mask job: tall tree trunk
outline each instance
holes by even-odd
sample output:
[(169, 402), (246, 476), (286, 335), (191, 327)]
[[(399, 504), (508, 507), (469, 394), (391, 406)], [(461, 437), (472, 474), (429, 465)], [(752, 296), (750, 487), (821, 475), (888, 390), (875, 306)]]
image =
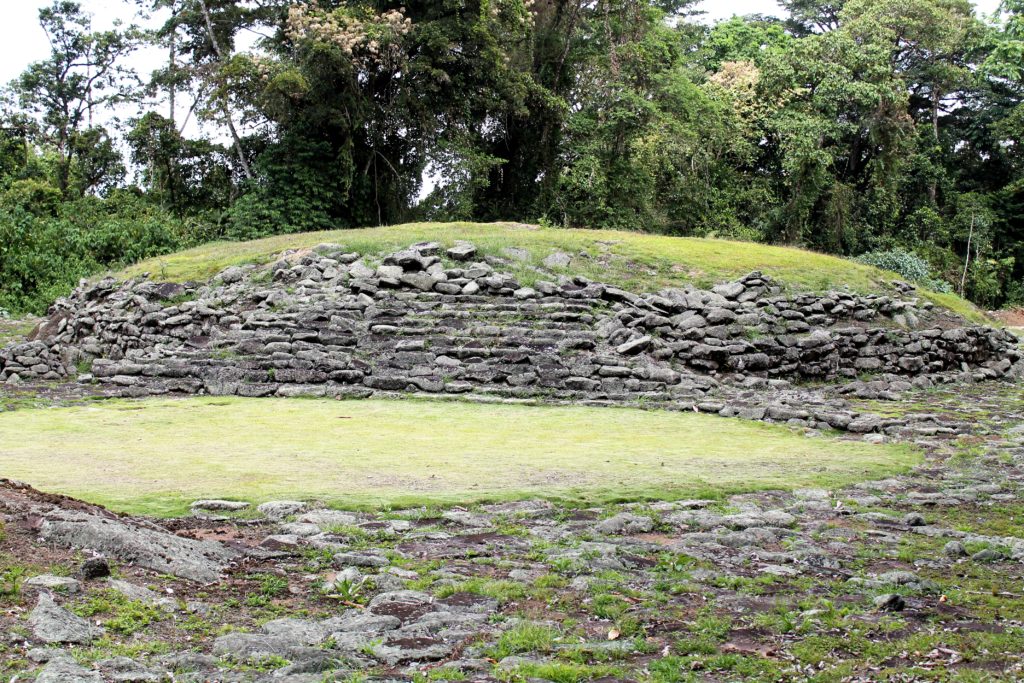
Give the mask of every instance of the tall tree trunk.
[(965, 292), (966, 280), (968, 273), (970, 262), (972, 241), (975, 227), (975, 214), (972, 213), (971, 225), (967, 243), (965, 262), (960, 285), (960, 296), (964, 298)]
[(174, 82), (177, 64), (177, 27), (174, 22), (178, 15), (178, 11), (176, 3), (172, 3), (171, 12), (171, 26), (173, 27), (169, 38), (169, 69), (170, 81), (168, 85), (169, 91), (169, 114), (168, 118), (171, 123), (172, 128), (176, 128), (176, 86)]
[[(937, 147), (940, 141), (939, 124), (939, 107), (941, 99), (940, 93), (937, 86), (933, 88), (932, 99), (932, 110), (931, 114), (933, 138), (935, 143)], [(928, 192), (930, 201), (933, 206), (937, 205), (937, 180), (933, 178), (929, 184)]]
[(63, 198), (67, 199), (70, 182), (70, 168), (71, 158), (69, 138), (67, 132), (62, 130), (60, 133), (57, 146), (59, 158), (57, 172), (58, 188)]
[[(175, 81), (177, 68), (177, 27), (175, 23), (179, 10), (176, 0), (171, 2), (171, 23), (172, 28), (169, 38), (169, 71), (168, 96), (170, 131), (177, 132), (176, 115), (176, 85)], [(177, 154), (167, 157), (165, 170), (166, 176), (165, 183), (170, 205), (175, 212), (178, 208), (177, 187)], [(155, 177), (155, 167), (152, 175)]]
[[(253, 179), (253, 174), (249, 162), (245, 156), (240, 137), (234, 124), (227, 97), (220, 97), (220, 107), (227, 127), (230, 133), (240, 164), (247, 179)], [(220, 64), (224, 64), (224, 54), (216, 35), (208, 8), (205, 0), (199, 0), (199, 4), (202, 11), (209, 39)]]
[(72, 118), (70, 108), (67, 101), (63, 101), (62, 106), (63, 121), (60, 125), (57, 142), (58, 162), (57, 174), (58, 186), (62, 196), (67, 200), (70, 184), (70, 168), (73, 151), (72, 146), (72, 139), (75, 132), (71, 122)]

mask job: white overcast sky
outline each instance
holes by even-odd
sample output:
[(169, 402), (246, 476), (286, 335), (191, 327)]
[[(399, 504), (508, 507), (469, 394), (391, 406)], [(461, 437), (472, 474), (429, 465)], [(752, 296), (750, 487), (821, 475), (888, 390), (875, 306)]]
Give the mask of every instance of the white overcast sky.
[[(38, 21), (38, 8), (51, 4), (50, 0), (0, 0), (3, 10), (3, 20), (0, 24), (0, 83), (6, 83), (18, 75), (29, 63), (43, 59), (48, 55), (49, 47)], [(750, 13), (777, 14), (780, 6), (773, 0), (734, 0), (728, 3), (717, 0), (705, 0), (701, 6), (710, 21)], [(118, 17), (129, 21), (135, 5), (124, 0), (81, 0), (83, 7), (94, 15), (96, 27), (105, 27)], [(990, 13), (997, 7), (999, 0), (974, 0), (979, 12)], [(157, 58), (140, 55), (136, 62), (140, 71), (148, 71)]]

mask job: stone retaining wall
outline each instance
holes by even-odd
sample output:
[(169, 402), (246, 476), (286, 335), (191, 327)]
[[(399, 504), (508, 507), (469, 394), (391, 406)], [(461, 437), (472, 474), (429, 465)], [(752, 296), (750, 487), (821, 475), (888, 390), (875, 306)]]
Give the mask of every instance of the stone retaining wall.
[(1022, 358), (1015, 337), (1003, 331), (968, 325), (916, 298), (905, 284), (895, 296), (860, 296), (845, 292), (787, 295), (767, 276), (759, 273), (704, 291), (686, 287), (643, 296), (581, 278), (554, 277), (525, 286), (501, 270), (501, 259), (477, 260), (475, 247), (462, 242), (442, 257), (439, 244), (421, 244), (384, 257), (380, 265), (332, 244), (290, 255), (269, 266), (230, 267), (205, 285), (106, 280), (58, 302), (29, 342), (0, 350), (0, 383), (63, 379), (77, 375), (129, 395), (176, 393), (254, 396), (341, 395), (365, 396), (380, 391), (610, 401), (701, 399), (723, 379), (766, 378), (782, 386), (791, 381), (848, 379), (879, 372), (913, 379), (947, 371), (968, 372), (979, 379), (1005, 376)]

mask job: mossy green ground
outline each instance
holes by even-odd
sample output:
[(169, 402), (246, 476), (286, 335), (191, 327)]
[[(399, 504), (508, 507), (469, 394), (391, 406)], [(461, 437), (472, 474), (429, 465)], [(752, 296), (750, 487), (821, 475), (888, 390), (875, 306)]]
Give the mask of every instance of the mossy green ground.
[(17, 342), (21, 342), (33, 329), (38, 322), (36, 318), (28, 318), (16, 320), (6, 320), (0, 319), (0, 349), (8, 343)]
[[(268, 262), (287, 249), (310, 248), (324, 242), (341, 244), (349, 250), (365, 254), (383, 254), (420, 241), (437, 241), (449, 247), (458, 239), (473, 241), (483, 253), (500, 256), (503, 248), (514, 247), (528, 252), (528, 259), (511, 263), (509, 268), (528, 284), (538, 277), (532, 269), (555, 249), (574, 255), (586, 254), (588, 258), (575, 258), (568, 272), (638, 291), (652, 291), (689, 282), (705, 287), (761, 270), (795, 291), (823, 291), (834, 288), (846, 288), (859, 293), (882, 292), (897, 275), (843, 259), (804, 250), (723, 240), (662, 236), (618, 231), (545, 228), (521, 224), (421, 223), (398, 226), (285, 235), (247, 242), (220, 242), (141, 262), (117, 274), (124, 279), (150, 273), (152, 277), (174, 281), (203, 280), (232, 265)], [(987, 319), (982, 311), (955, 295), (923, 292), (924, 297), (980, 323)]]
[(663, 499), (761, 489), (846, 484), (903, 470), (920, 460), (918, 454), (907, 446), (873, 445), (828, 437), (810, 438), (783, 427), (695, 414), (629, 409), (487, 405), (418, 400), (341, 402), (326, 400), (209, 398), (112, 401), (77, 407), (21, 410), (0, 414), (0, 473), (50, 491), (70, 495), (125, 511), (179, 515), (193, 499), (224, 496), (256, 502), (278, 498), (320, 499), (334, 505), (356, 507), (440, 503), (458, 503), (537, 496), (595, 502), (652, 497)]

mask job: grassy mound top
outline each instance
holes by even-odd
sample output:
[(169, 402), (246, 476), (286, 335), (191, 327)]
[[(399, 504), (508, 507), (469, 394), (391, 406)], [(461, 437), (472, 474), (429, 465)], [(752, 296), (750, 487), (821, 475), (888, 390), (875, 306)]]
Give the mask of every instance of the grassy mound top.
[(21, 410), (0, 414), (0, 472), (48, 491), (67, 494), (120, 510), (156, 514), (181, 514), (194, 499), (228, 497), (256, 502), (285, 498), (318, 499), (343, 507), (439, 504), (536, 497), (591, 502), (647, 498), (668, 499), (764, 489), (850, 484), (904, 470), (920, 459), (906, 446), (874, 445), (825, 437), (811, 439), (780, 426), (687, 413), (575, 407), (535, 407), (418, 400), (342, 402), (323, 400), (211, 398), (179, 400), (111, 401), (73, 408)]
[[(474, 242), (483, 254), (501, 256), (509, 247), (526, 251), (523, 260), (512, 259), (508, 269), (528, 284), (539, 277), (532, 269), (554, 251), (563, 251), (575, 257), (567, 272), (581, 275), (638, 292), (648, 292), (688, 282), (704, 287), (738, 278), (754, 270), (764, 271), (793, 291), (822, 291), (846, 287), (861, 294), (886, 292), (894, 274), (833, 256), (798, 249), (713, 239), (673, 237), (604, 230), (558, 229), (508, 223), (421, 223), (388, 227), (283, 235), (247, 242), (220, 242), (141, 262), (118, 273), (117, 277), (132, 278), (148, 272), (154, 278), (173, 281), (204, 280), (229, 266), (269, 262), (284, 250), (309, 248), (328, 241), (363, 254), (384, 254), (420, 241), (437, 241), (449, 247), (460, 239)], [(984, 314), (958, 296), (923, 292), (925, 297), (976, 322), (984, 322)]]

